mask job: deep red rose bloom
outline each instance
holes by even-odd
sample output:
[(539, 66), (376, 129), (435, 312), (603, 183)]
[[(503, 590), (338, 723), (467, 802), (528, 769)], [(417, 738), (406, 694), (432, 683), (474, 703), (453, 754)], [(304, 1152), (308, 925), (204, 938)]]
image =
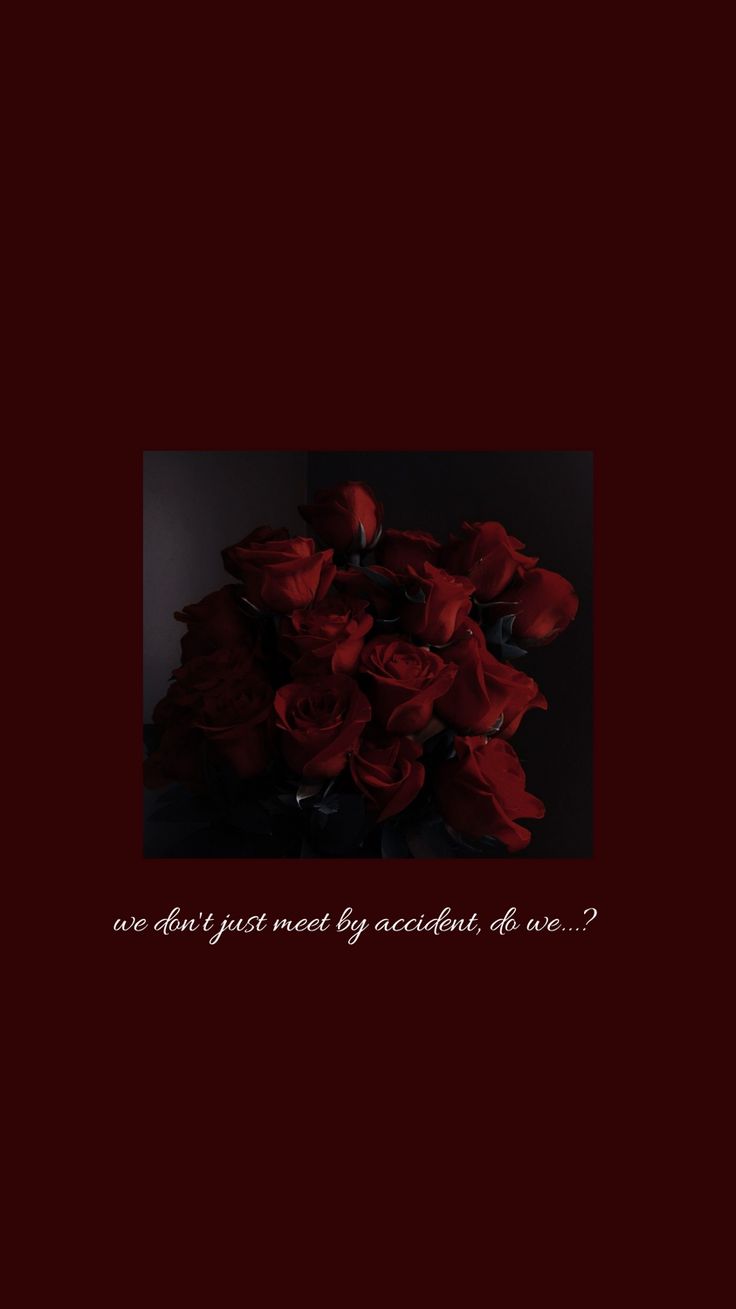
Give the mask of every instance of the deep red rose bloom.
[(361, 655), (360, 670), (371, 678), (369, 693), (375, 717), (379, 723), (389, 731), (401, 734), (420, 733), (430, 721), (435, 701), (447, 692), (456, 674), (455, 666), (447, 664), (437, 655), (410, 642), (388, 635), (377, 637), (366, 644)]
[(225, 681), (204, 694), (195, 716), (195, 724), (218, 754), (226, 760), (240, 779), (251, 778), (263, 772), (269, 761), (270, 730), (273, 692), (269, 684), (260, 678), (252, 676), (244, 681)]
[(284, 758), (291, 769), (306, 779), (315, 780), (337, 776), (345, 766), (348, 756), (356, 747), (364, 726), (371, 718), (370, 704), (353, 678), (340, 674), (334, 674), (328, 677), (289, 684), (280, 688), (276, 693), (274, 704), (277, 726)]
[(389, 738), (382, 742), (363, 738), (358, 749), (350, 758), (350, 770), (354, 783), (365, 796), (376, 814), (377, 821), (383, 821), (394, 816), (406, 808), (418, 794), (424, 782), (424, 767), (419, 761), (422, 751), (420, 746), (406, 736)]
[(181, 641), (182, 661), (209, 654), (220, 648), (242, 646), (255, 648), (258, 641), (257, 624), (252, 615), (247, 613), (240, 599), (240, 589), (234, 585), (227, 585), (208, 595), (197, 603), (184, 606), (182, 611), (177, 611), (174, 616), (179, 621), (187, 624), (188, 630)]
[(244, 548), (249, 545), (255, 545), (259, 544), (264, 545), (274, 541), (288, 541), (291, 537), (288, 529), (284, 527), (276, 529), (269, 524), (264, 524), (258, 526), (249, 533), (238, 543), (240, 547)]
[(426, 644), (440, 646), (451, 640), (459, 623), (470, 611), (473, 586), (466, 578), (451, 576), (443, 570), (425, 562), (420, 569), (408, 568), (405, 600), (401, 612), (403, 629)]
[(440, 719), (463, 734), (486, 733), (496, 729), (505, 739), (513, 735), (526, 711), (531, 708), (547, 708), (547, 702), (534, 681), (514, 667), (499, 661), (488, 651), (482, 630), (469, 618), (462, 622), (454, 641), (440, 652), (443, 659), (457, 667), (457, 675), (449, 690), (436, 705), (435, 712)]
[(263, 527), (255, 530), (236, 545), (226, 548), (222, 553), (226, 569), (241, 582), (244, 598), (259, 612), (289, 613), (322, 599), (329, 589), (336, 571), (330, 550), (317, 552), (313, 541), (308, 538), (288, 538), (283, 535), (284, 529), (272, 537), (270, 528)]
[(247, 648), (222, 648), (208, 655), (193, 658), (172, 672), (172, 682), (167, 697), (177, 705), (193, 710), (201, 703), (204, 696), (215, 693), (221, 687), (265, 680), (265, 674), (253, 651)]
[[(506, 611), (515, 615), (511, 639), (532, 646), (540, 646), (548, 644), (564, 631), (577, 614), (580, 601), (569, 581), (557, 573), (536, 567), (525, 573), (521, 579), (498, 598), (499, 606), (504, 602), (508, 607)], [(500, 607), (497, 612), (504, 613)]]
[(391, 618), (398, 615), (399, 606), (403, 601), (403, 581), (384, 566), (373, 565), (369, 568), (351, 567), (337, 572), (333, 584), (348, 603), (364, 601), (370, 604), (379, 619)]
[(252, 675), (258, 666), (251, 650), (235, 648), (218, 650), (208, 655), (194, 657), (173, 671), (166, 695), (155, 707), (152, 717), (154, 723), (161, 727), (185, 723), (191, 725), (196, 710), (200, 704), (205, 693), (211, 691), (233, 675), (234, 670), (238, 669), (242, 678)]
[(514, 749), (499, 737), (459, 737), (455, 738), (456, 757), (441, 764), (438, 769), (435, 786), (437, 803), (445, 822), (462, 835), (478, 838), (488, 836), (498, 838), (513, 853), (525, 848), (531, 839), (529, 831), (517, 823), (518, 818), (542, 818), (545, 811), (543, 803), (525, 790), (526, 778)]
[(279, 649), (291, 663), (291, 673), (295, 679), (339, 673), (352, 674), (357, 666), (365, 638), (373, 623), (365, 601), (347, 605), (340, 596), (329, 596), (316, 604), (283, 618), (280, 625)]
[(189, 783), (200, 779), (203, 735), (209, 739), (217, 752), (227, 759), (240, 777), (247, 778), (263, 771), (267, 763), (268, 733), (273, 693), (251, 650), (232, 647), (190, 659), (172, 674), (172, 682), (166, 696), (154, 709), (153, 721), (165, 730), (158, 749), (146, 764), (147, 786), (158, 774), (166, 781), (178, 780)]
[(299, 512), (312, 527), (321, 543), (341, 553), (350, 553), (372, 549), (380, 534), (384, 510), (369, 485), (361, 482), (346, 482), (315, 493), (314, 504), (300, 505)]
[(481, 523), (462, 523), (460, 534), (452, 536), (440, 555), (442, 566), (453, 575), (468, 575), (473, 583), (477, 599), (484, 602), (494, 599), (515, 577), (519, 577), (538, 562), (537, 558), (521, 554), (524, 543), (508, 534), (501, 524), (493, 521)]
[(408, 567), (420, 568), (425, 561), (437, 565), (441, 545), (435, 538), (423, 531), (401, 531), (389, 529), (384, 532), (376, 549), (376, 561), (396, 573), (405, 573)]

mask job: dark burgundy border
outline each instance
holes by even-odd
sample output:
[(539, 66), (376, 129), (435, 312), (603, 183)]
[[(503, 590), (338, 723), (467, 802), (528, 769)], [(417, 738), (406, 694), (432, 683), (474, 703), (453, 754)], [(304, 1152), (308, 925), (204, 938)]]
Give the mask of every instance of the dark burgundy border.
[[(631, 652), (631, 625), (646, 632), (642, 566), (657, 548), (644, 492), (635, 475), (643, 456), (595, 406), (572, 421), (546, 389), (533, 416), (500, 428), (462, 418), (460, 402), (422, 422), (408, 404), (368, 425), (346, 412), (306, 423), (303, 438), (277, 415), (247, 436), (206, 407), (197, 431), (192, 416), (178, 432), (164, 405), (145, 415), (145, 442), (134, 436), (86, 450), (84, 484), (65, 491), (65, 511), (83, 582), (64, 634), (64, 695), (74, 728), (60, 760), (66, 825), (33, 833), (74, 919), (60, 928), (58, 969), (45, 980), (52, 1005), (61, 986), (60, 1051), (73, 1050), (80, 1106), (92, 1103), (107, 1119), (104, 1182), (123, 1202), (121, 1246), (138, 1212), (146, 1212), (152, 1249), (167, 1221), (158, 1196), (188, 1232), (206, 1223), (202, 1209), (218, 1214), (222, 1252), (236, 1256), (247, 1211), (248, 1238), (275, 1225), (283, 1249), (314, 1220), (313, 1177), (328, 1190), (318, 1214), (323, 1245), (326, 1218), (352, 1250), (358, 1192), (371, 1193), (369, 1227), (388, 1221), (405, 1246), (409, 1207), (444, 1228), (457, 1204), (473, 1243), (470, 1277), (485, 1288), (491, 1199), (535, 1238), (528, 1260), (560, 1220), (565, 1258), (576, 1277), (581, 1241), (589, 1255), (600, 1211), (580, 1212), (601, 1190), (601, 1167), (611, 1167), (634, 1100), (656, 1015), (643, 982), (657, 974), (657, 931), (649, 888), (657, 871), (637, 833), (661, 811), (636, 809), (644, 777), (652, 779), (646, 802), (658, 803), (655, 745), (642, 730), (641, 715), (657, 694)], [(141, 455), (144, 448), (363, 448), (368, 441), (390, 448), (592, 449), (595, 456), (595, 854), (591, 860), (370, 861), (143, 860), (140, 822), (141, 562)], [(489, 920), (510, 907), (579, 921), (585, 906), (596, 906), (599, 918), (587, 933), (547, 936), (368, 936), (352, 947), (337, 935), (235, 937), (210, 948), (200, 937), (113, 934), (114, 917), (135, 913), (154, 920), (171, 909), (309, 916), (350, 906), (365, 918), (435, 912), (445, 906)], [(574, 1187), (578, 1226), (572, 1232), (559, 1188)], [(434, 1269), (425, 1230), (417, 1265)], [(71, 1007), (60, 981), (68, 973), (78, 982)]]

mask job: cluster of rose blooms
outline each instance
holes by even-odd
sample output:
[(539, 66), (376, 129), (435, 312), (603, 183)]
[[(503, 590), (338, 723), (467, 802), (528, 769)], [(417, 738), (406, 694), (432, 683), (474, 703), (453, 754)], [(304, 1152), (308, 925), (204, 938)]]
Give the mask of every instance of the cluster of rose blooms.
[(372, 822), (386, 822), (411, 806), (425, 785), (424, 749), (438, 733), (452, 729), (452, 749), (431, 775), (434, 802), (448, 828), (466, 838), (496, 838), (510, 853), (526, 846), (531, 834), (517, 820), (542, 817), (544, 804), (526, 791), (524, 771), (510, 742), (527, 710), (547, 706), (536, 682), (487, 648), (488, 624), (507, 618), (516, 653), (551, 642), (575, 616), (579, 602), (568, 580), (543, 568), (499, 522), (464, 523), (445, 545), (423, 531), (383, 529), (383, 510), (369, 486), (350, 481), (320, 493), (299, 510), (318, 538), (290, 537), (287, 530), (261, 526), (222, 552), (226, 570), (236, 580), (175, 614), (188, 628), (182, 640), (182, 661), (154, 715), (160, 743), (146, 765), (146, 783), (157, 788), (175, 780), (196, 789), (202, 785), (203, 742), (240, 779), (257, 779), (275, 766), (313, 792), (336, 779), (361, 793)]

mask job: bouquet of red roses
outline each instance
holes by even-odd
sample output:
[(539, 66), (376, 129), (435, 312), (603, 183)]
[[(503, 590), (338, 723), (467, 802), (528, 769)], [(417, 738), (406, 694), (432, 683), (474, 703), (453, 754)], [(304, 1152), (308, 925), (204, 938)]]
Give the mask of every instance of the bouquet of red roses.
[(537, 684), (512, 664), (529, 649), (555, 640), (575, 616), (579, 602), (569, 581), (545, 569), (498, 522), (466, 522), (444, 545), (424, 531), (383, 529), (383, 510), (369, 485), (351, 481), (318, 493), (312, 504), (299, 507), (317, 540), (261, 525), (221, 553), (232, 582), (174, 615), (188, 627), (181, 643), (182, 659), (148, 732), (147, 787), (168, 788), (156, 816), (171, 822), (180, 817), (199, 829), (198, 841), (171, 853), (415, 857), (474, 857), (514, 853), (529, 844), (530, 832), (519, 820), (543, 817), (544, 804), (526, 791), (524, 773), (510, 741), (528, 710), (547, 706)]

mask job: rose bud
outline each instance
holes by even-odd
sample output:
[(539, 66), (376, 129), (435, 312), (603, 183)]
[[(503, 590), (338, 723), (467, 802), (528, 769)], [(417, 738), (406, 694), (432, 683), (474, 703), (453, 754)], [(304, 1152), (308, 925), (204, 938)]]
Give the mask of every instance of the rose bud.
[(386, 568), (376, 564), (368, 568), (353, 567), (337, 571), (333, 585), (349, 604), (364, 601), (370, 605), (379, 619), (388, 619), (398, 615), (399, 604), (404, 600), (404, 583), (393, 573)]
[(313, 541), (308, 538), (288, 538), (279, 533), (274, 536), (269, 535), (272, 529), (264, 527), (257, 529), (237, 544), (222, 551), (223, 560), (228, 571), (240, 580), (244, 598), (257, 612), (290, 613), (323, 598), (329, 589), (336, 571), (330, 550), (317, 552)]
[(547, 702), (534, 680), (512, 666), (500, 662), (488, 651), (482, 631), (475, 622), (466, 618), (451, 644), (440, 652), (442, 658), (456, 667), (457, 675), (449, 690), (436, 705), (436, 712), (440, 719), (464, 735), (496, 731), (505, 738), (513, 736), (527, 710), (533, 708), (547, 709)]
[(241, 603), (239, 587), (227, 585), (208, 595), (197, 603), (184, 606), (182, 611), (177, 611), (174, 616), (176, 620), (187, 624), (188, 629), (181, 641), (182, 661), (209, 654), (220, 648), (242, 646), (254, 648), (258, 641), (257, 625)]
[(517, 819), (544, 817), (544, 804), (525, 790), (526, 778), (514, 749), (505, 741), (498, 738), (456, 736), (455, 741), (456, 756), (440, 764), (436, 774), (435, 794), (438, 807), (446, 823), (462, 835), (476, 838), (493, 837), (501, 841), (511, 854), (526, 847), (531, 839), (530, 831), (518, 824)]
[(405, 573), (408, 567), (420, 568), (425, 561), (437, 565), (441, 545), (433, 536), (421, 531), (401, 531), (389, 529), (384, 532), (376, 549), (376, 561), (395, 573)]
[(381, 531), (383, 511), (370, 486), (361, 482), (345, 482), (334, 487), (316, 492), (313, 504), (299, 505), (299, 512), (314, 530), (320, 542), (340, 553), (355, 553), (372, 549), (376, 543)]
[(473, 586), (466, 578), (452, 576), (429, 563), (424, 563), (419, 570), (409, 566), (407, 574), (407, 583), (402, 611), (402, 628), (425, 644), (440, 646), (451, 640), (459, 623), (470, 611)]
[(577, 614), (579, 601), (571, 584), (561, 575), (545, 569), (536, 568), (525, 572), (520, 581), (499, 596), (499, 605), (506, 602), (509, 612), (515, 615), (512, 639), (529, 646), (542, 646), (548, 644), (564, 631)]
[(399, 736), (380, 741), (363, 738), (357, 750), (350, 758), (350, 770), (354, 783), (367, 799), (377, 821), (385, 821), (402, 811), (413, 801), (423, 785), (425, 773), (424, 767), (419, 761), (422, 751), (420, 746), (406, 736)]
[(537, 557), (526, 556), (521, 553), (524, 543), (509, 535), (501, 524), (493, 521), (481, 523), (463, 523), (459, 534), (451, 537), (441, 554), (441, 566), (454, 575), (467, 575), (473, 581), (477, 599), (484, 603), (493, 599), (516, 577), (523, 576), (524, 572), (538, 562)]
[(400, 734), (420, 733), (430, 721), (435, 701), (448, 691), (456, 675), (456, 669), (428, 650), (391, 635), (377, 637), (366, 644), (361, 655), (360, 670), (370, 678), (369, 693), (375, 718), (386, 730)]
[(346, 604), (340, 596), (329, 596), (312, 606), (284, 617), (280, 625), (279, 649), (290, 662), (292, 675), (296, 680), (333, 673), (352, 674), (357, 666), (365, 638), (373, 623), (365, 601)]
[(273, 698), (273, 691), (266, 681), (252, 676), (244, 681), (226, 680), (205, 694), (196, 715), (195, 723), (219, 755), (226, 760), (239, 778), (249, 779), (263, 772), (269, 763), (269, 731)]
[(340, 674), (334, 674), (328, 677), (289, 684), (276, 691), (274, 706), (282, 752), (289, 767), (305, 779), (317, 780), (336, 777), (345, 767), (348, 756), (356, 747), (364, 727), (371, 717), (370, 704), (353, 678)]

